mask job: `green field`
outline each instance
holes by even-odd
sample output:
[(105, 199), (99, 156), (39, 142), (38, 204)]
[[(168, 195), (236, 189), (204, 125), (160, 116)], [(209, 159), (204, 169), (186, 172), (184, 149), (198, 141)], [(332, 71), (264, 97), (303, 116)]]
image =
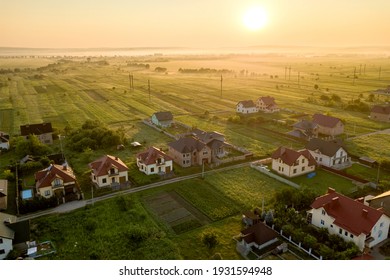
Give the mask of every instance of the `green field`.
[[(291, 129), (289, 125), (305, 114), (328, 113), (344, 120), (348, 148), (353, 154), (369, 156), (377, 160), (389, 159), (388, 135), (363, 135), (381, 129), (389, 128), (390, 124), (375, 122), (368, 118), (368, 112), (355, 111), (347, 106), (358, 100), (369, 106), (390, 101), (390, 97), (374, 92), (389, 86), (390, 72), (388, 58), (368, 56), (287, 56), (269, 55), (166, 56), (162, 59), (151, 56), (139, 57), (104, 57), (63, 59), (59, 58), (29, 58), (21, 59), (0, 58), (0, 64), (10, 72), (0, 74), (0, 130), (14, 136), (19, 134), (20, 124), (51, 122), (57, 134), (65, 135), (65, 127), (77, 128), (88, 119), (98, 120), (113, 129), (124, 128), (128, 140), (142, 142), (142, 149), (134, 149), (129, 146), (122, 151), (112, 149), (84, 152), (76, 155), (68, 151), (66, 136), (63, 140), (65, 155), (78, 176), (89, 176), (87, 163), (105, 154), (117, 155), (130, 166), (130, 175), (140, 186), (154, 180), (139, 173), (135, 167), (135, 155), (150, 145), (165, 149), (172, 139), (140, 122), (157, 111), (171, 111), (175, 119), (190, 126), (223, 133), (229, 143), (249, 149), (257, 157), (268, 156), (281, 145), (300, 149), (304, 145), (281, 135)], [(32, 221), (33, 237), (39, 241), (52, 240), (59, 251), (51, 257), (58, 259), (208, 259), (218, 252), (226, 259), (239, 259), (232, 237), (241, 231), (241, 212), (261, 206), (264, 199), (266, 208), (276, 190), (286, 186), (248, 167), (209, 175), (204, 178), (185, 181), (125, 197), (125, 201), (117, 198), (65, 215), (57, 215)], [(185, 230), (176, 228), (178, 235), (144, 202), (144, 197), (165, 191), (176, 193), (209, 219), (210, 223)], [(233, 123), (228, 120), (235, 115), (235, 107), (238, 101), (258, 98), (265, 95), (273, 96), (282, 110), (275, 115), (256, 114), (265, 121), (248, 125), (249, 117), (241, 123)], [(322, 193), (330, 186), (347, 193), (352, 189), (350, 182), (319, 172), (314, 179), (298, 178), (297, 183), (311, 187)], [(183, 74), (178, 72), (178, 68), (198, 68), (232, 69), (233, 73), (223, 74), (223, 92), (220, 91), (221, 79), (220, 74)], [(221, 243), (211, 252), (201, 244), (200, 237), (208, 228), (216, 231)], [(15, 159), (13, 152), (0, 155), (1, 169)], [(128, 66), (128, 62), (151, 64), (149, 70)], [(201, 170), (197, 167), (193, 169), (175, 169), (176, 175), (182, 175)], [(134, 89), (129, 88), (129, 72), (134, 76)], [(155, 72), (155, 67), (168, 68), (167, 74)], [(60, 144), (57, 139), (52, 150), (60, 152)], [(353, 77), (355, 67), (359, 69), (357, 77)], [(339, 97), (339, 101), (331, 101), (334, 95)], [(285, 121), (286, 125), (281, 125), (277, 120)], [(381, 78), (377, 73), (381, 66)], [(375, 176), (371, 170), (367, 176)], [(86, 197), (91, 197), (87, 188)], [(364, 64), (364, 70), (358, 68)], [(358, 173), (363, 170), (351, 170)]]

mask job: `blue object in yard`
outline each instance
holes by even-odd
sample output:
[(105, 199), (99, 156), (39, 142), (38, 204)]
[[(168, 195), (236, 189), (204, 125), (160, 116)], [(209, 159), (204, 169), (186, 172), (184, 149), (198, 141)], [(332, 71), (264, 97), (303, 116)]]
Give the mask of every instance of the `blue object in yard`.
[(316, 176), (316, 173), (314, 172), (312, 172), (308, 174), (307, 177), (308, 178), (310, 179)]
[(25, 200), (33, 198), (33, 190), (31, 189), (26, 189), (28, 190), (24, 190), (21, 192), (21, 196), (23, 200)]

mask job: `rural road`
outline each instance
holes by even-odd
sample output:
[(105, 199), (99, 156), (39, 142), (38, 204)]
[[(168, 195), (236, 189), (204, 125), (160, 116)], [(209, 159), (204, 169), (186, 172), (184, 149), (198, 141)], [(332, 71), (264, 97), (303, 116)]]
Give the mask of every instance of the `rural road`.
[[(98, 197), (92, 199), (84, 200), (74, 201), (57, 206), (57, 207), (34, 213), (26, 215), (21, 216), (17, 218), (18, 221), (22, 221), (36, 218), (47, 215), (54, 214), (63, 213), (75, 210), (97, 202), (106, 200), (117, 196), (130, 194), (154, 188), (173, 183), (195, 178), (198, 178), (202, 176), (202, 173), (197, 173), (189, 175), (166, 180), (134, 188), (111, 193)], [(245, 162), (247, 163), (243, 163), (230, 166), (209, 171), (204, 172), (205, 177), (210, 174), (244, 167), (249, 166), (249, 162)]]
[(350, 140), (358, 138), (365, 136), (367, 136), (377, 134), (390, 134), (390, 129), (383, 129), (385, 130), (380, 130), (373, 132), (363, 134), (348, 138), (346, 139), (349, 140)]

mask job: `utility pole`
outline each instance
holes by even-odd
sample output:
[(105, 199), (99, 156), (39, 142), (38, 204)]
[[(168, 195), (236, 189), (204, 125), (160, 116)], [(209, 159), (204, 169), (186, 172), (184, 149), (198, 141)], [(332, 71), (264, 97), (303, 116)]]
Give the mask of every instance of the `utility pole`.
[(289, 79), (290, 81), (291, 71), (291, 66), (289, 66)]
[(354, 68), (353, 81), (353, 85), (355, 85), (356, 69), (356, 67)]
[(221, 99), (222, 97), (222, 93), (223, 87), (222, 83), (223, 85), (223, 78), (221, 74), (221, 80), (220, 81), (221, 85), (220, 87), (221, 95)]
[(285, 80), (287, 80), (287, 66), (285, 66)]
[(381, 78), (381, 67), (380, 65), (379, 72), (379, 81)]
[(18, 163), (16, 161), (15, 163), (15, 171), (16, 187), (16, 203), (17, 215), (19, 215), (20, 214), (19, 209), (19, 187), (18, 170), (18, 165), (17, 167)]
[(361, 75), (362, 65), (363, 64), (360, 64), (359, 75), (360, 76)]
[(300, 72), (298, 72), (298, 88), (300, 88)]
[(151, 102), (151, 96), (150, 85), (150, 81), (148, 78), (148, 88), (149, 98), (149, 102)]
[(133, 75), (131, 74), (129, 74), (129, 84), (130, 90), (134, 90), (133, 79)]

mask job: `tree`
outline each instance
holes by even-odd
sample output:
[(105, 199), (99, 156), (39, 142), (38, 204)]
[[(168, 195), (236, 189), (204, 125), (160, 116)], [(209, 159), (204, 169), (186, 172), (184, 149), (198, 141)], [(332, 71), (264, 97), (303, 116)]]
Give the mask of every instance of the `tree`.
[(201, 240), (204, 245), (210, 250), (216, 247), (219, 243), (218, 237), (215, 231), (210, 230), (210, 231), (203, 232), (202, 237), (201, 235)]
[(314, 87), (315, 90), (318, 90), (319, 88), (318, 84), (315, 84)]

